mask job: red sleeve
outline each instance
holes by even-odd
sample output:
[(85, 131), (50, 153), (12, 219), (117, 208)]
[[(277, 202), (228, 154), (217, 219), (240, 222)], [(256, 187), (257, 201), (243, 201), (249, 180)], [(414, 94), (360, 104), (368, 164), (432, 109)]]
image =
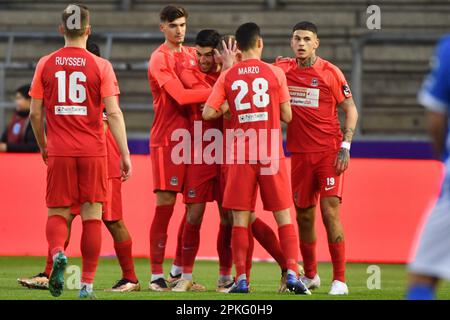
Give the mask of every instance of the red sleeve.
[(180, 105), (187, 105), (197, 103), (204, 103), (208, 98), (212, 90), (211, 88), (205, 89), (185, 89), (183, 85), (179, 79), (175, 78), (167, 82), (164, 86), (164, 88), (169, 95)]
[(101, 74), (101, 97), (104, 98), (112, 96), (119, 96), (120, 92), (117, 79), (112, 66), (110, 62), (104, 59), (100, 59), (96, 62), (100, 65), (99, 66)]
[(343, 74), (340, 69), (334, 66), (330, 66), (331, 75), (330, 80), (329, 86), (332, 93), (338, 103), (339, 104), (345, 100), (347, 98), (353, 97), (349, 87), (344, 75)]
[(289, 91), (287, 84), (287, 80), (284, 72), (281, 68), (274, 66), (272, 66), (272, 70), (273, 70), (278, 80), (279, 86), (280, 86), (279, 91), (280, 103), (283, 103), (289, 101), (291, 99)]
[(45, 56), (46, 57), (41, 58), (38, 63), (36, 67), (36, 68), (29, 93), (30, 96), (35, 99), (43, 99), (44, 94), (44, 90), (42, 80), (42, 74), (44, 67), (45, 64), (49, 57)]
[(162, 52), (155, 52), (151, 57), (149, 64), (149, 72), (158, 83), (161, 88), (169, 81), (177, 78), (174, 69), (174, 62)]
[(207, 105), (211, 107), (217, 111), (219, 111), (222, 105), (226, 100), (225, 85), (225, 76), (227, 72), (228, 71), (226, 71), (222, 73), (217, 81), (214, 86), (211, 94), (206, 102)]

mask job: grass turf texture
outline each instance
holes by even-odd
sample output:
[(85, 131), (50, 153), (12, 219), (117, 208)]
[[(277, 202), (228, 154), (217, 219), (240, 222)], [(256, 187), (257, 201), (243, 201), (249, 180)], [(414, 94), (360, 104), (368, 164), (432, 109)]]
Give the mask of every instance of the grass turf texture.
[[(217, 300), (260, 299), (264, 300), (287, 299), (317, 300), (338, 299), (380, 299), (384, 300), (403, 299), (406, 286), (406, 278), (405, 265), (393, 264), (379, 264), (381, 271), (381, 290), (368, 290), (367, 285), (367, 280), (370, 275), (367, 271), (368, 264), (347, 264), (347, 282), (350, 292), (350, 296), (332, 297), (327, 294), (331, 281), (332, 271), (330, 263), (319, 263), (319, 272), (322, 282), (321, 288), (313, 291), (313, 296), (301, 296), (288, 293), (278, 295), (277, 290), (280, 278), (280, 272), (278, 267), (275, 263), (263, 262), (254, 262), (251, 279), (251, 293), (246, 295), (242, 294), (223, 294), (215, 292), (218, 270), (218, 263), (214, 261), (197, 261), (195, 268), (195, 280), (207, 287), (207, 292), (201, 293), (178, 293), (172, 292), (156, 293), (148, 290), (149, 272), (149, 259), (135, 259), (136, 271), (141, 284), (141, 292), (117, 293), (104, 292), (103, 290), (112, 286), (121, 276), (120, 268), (115, 258), (101, 258), (95, 282), (94, 289), (98, 299), (120, 299), (143, 300), (149, 299), (176, 300)], [(0, 299), (28, 300), (54, 299), (48, 291), (28, 289), (17, 284), (16, 278), (32, 276), (42, 271), (45, 263), (44, 257), (0, 257)], [(438, 292), (438, 299), (450, 299), (450, 284), (442, 282)], [(58, 299), (78, 299), (78, 290), (65, 290)], [(81, 258), (69, 258), (68, 266), (73, 265), (81, 266)], [(170, 269), (170, 259), (165, 264), (166, 274)]]

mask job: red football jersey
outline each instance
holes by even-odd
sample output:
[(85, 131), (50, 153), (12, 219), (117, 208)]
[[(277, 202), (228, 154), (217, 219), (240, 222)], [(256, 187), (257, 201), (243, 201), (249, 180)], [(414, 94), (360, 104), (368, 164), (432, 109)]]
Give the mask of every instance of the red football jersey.
[(289, 123), (287, 131), (287, 148), (290, 152), (299, 153), (330, 151), (339, 149), (343, 138), (338, 117), (338, 112), (337, 105), (352, 96), (346, 80), (340, 69), (327, 61), (318, 57), (313, 66), (308, 68), (299, 68), (295, 58), (282, 58), (274, 64), (280, 67), (285, 71), (291, 97), (291, 103), (293, 115), (293, 120)]
[(163, 86), (169, 81), (177, 78), (177, 68), (183, 68), (196, 65), (195, 49), (190, 47), (182, 47), (182, 52), (171, 52), (167, 45), (163, 44), (152, 53), (149, 61), (148, 74), (149, 83), (153, 97), (153, 104), (155, 115), (151, 131), (150, 144), (151, 147), (158, 147), (171, 145), (171, 135), (174, 130), (181, 128), (188, 129), (188, 121), (186, 108), (181, 108), (173, 98), (164, 90)]
[(64, 47), (40, 59), (35, 72), (30, 93), (31, 97), (38, 99), (43, 99), (43, 104), (45, 108), (47, 124), (47, 148), (49, 156), (106, 156), (105, 135), (102, 120), (102, 110), (101, 104), (103, 98), (118, 95), (119, 91), (117, 80), (112, 67), (108, 61), (92, 54), (85, 49), (76, 47)]
[[(229, 127), (235, 130), (234, 138), (227, 147), (227, 163), (231, 152), (235, 153), (232, 160), (245, 161), (257, 161), (284, 158), (280, 120), (280, 104), (289, 101), (290, 97), (286, 82), (286, 78), (283, 71), (279, 68), (263, 62), (257, 59), (249, 59), (240, 62), (224, 72), (219, 77), (207, 102), (208, 105), (218, 110), (226, 100), (229, 104), (231, 115)], [(245, 156), (242, 151), (241, 143), (245, 143)], [(271, 147), (276, 144), (275, 150)]]

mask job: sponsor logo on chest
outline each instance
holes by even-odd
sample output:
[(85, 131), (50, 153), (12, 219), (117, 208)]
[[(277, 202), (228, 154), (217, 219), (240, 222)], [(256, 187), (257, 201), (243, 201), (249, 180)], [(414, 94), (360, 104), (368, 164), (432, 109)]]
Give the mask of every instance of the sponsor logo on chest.
[(294, 107), (302, 107), (317, 108), (319, 107), (319, 103), (320, 89), (316, 88), (310, 88), (293, 86), (289, 86), (289, 91), (291, 98), (291, 105)]

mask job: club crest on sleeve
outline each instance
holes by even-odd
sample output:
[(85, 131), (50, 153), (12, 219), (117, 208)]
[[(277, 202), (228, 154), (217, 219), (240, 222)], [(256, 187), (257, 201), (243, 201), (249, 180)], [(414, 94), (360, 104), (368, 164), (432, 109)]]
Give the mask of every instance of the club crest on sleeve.
[(170, 185), (175, 186), (179, 185), (178, 184), (178, 178), (175, 176), (173, 176), (170, 181)]
[(343, 92), (346, 97), (350, 96), (351, 94), (351, 93), (350, 89), (348, 85), (344, 85), (343, 88)]

